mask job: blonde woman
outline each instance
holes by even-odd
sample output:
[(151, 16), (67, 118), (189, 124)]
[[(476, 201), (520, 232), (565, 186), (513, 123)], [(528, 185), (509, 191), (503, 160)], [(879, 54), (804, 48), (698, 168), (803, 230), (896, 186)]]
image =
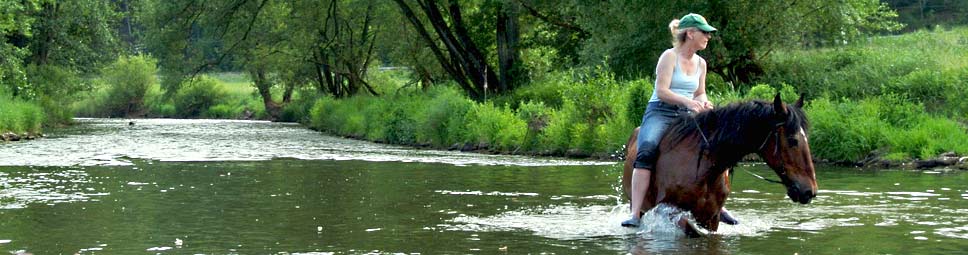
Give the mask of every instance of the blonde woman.
[[(659, 141), (668, 124), (680, 114), (694, 113), (712, 109), (713, 104), (708, 100), (705, 89), (705, 83), (707, 67), (706, 61), (695, 53), (706, 48), (712, 35), (717, 29), (709, 25), (704, 17), (698, 14), (691, 13), (670, 22), (669, 26), (673, 36), (673, 48), (664, 51), (660, 57), (656, 69), (655, 88), (645, 112), (637, 139), (638, 151), (634, 165), (631, 184), (631, 218), (621, 223), (624, 227), (638, 227), (640, 222), (640, 213), (657, 157), (657, 149)], [(728, 224), (738, 224), (723, 208), (721, 215), (722, 221)]]

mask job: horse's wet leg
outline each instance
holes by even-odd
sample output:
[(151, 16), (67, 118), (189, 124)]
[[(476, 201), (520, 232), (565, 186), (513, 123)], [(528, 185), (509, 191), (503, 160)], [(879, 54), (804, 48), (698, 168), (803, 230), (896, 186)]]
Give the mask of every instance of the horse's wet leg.
[(718, 210), (716, 213), (715, 213), (709, 217), (697, 218), (696, 220), (699, 225), (705, 229), (711, 231), (718, 231), (718, 226), (720, 222), (719, 220), (720, 218), (720, 214)]
[(684, 217), (683, 217), (678, 220), (677, 224), (680, 229), (682, 229), (687, 236), (692, 238), (701, 237), (703, 236), (703, 231), (698, 228), (700, 227), (696, 225), (689, 222), (688, 218)]

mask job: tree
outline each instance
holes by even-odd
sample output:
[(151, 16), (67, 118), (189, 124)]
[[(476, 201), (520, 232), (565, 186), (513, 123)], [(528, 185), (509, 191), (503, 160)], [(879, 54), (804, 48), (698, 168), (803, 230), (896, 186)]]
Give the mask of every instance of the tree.
[[(150, 48), (162, 57), (162, 65), (177, 77), (193, 75), (230, 61), (249, 75), (262, 98), (267, 111), (272, 118), (278, 115), (282, 105), (288, 103), (295, 87), (314, 82), (320, 91), (338, 97), (354, 95), (363, 91), (373, 94), (378, 94), (365, 80), (367, 70), (372, 63), (375, 44), (384, 22), (375, 22), (379, 16), (376, 12), (386, 5), (374, 0), (342, 1), (281, 1), (259, 0), (226, 0), (210, 1), (188, 0), (166, 1), (152, 0), (145, 16), (152, 39)], [(274, 86), (283, 86), (282, 102), (276, 102), (271, 92)], [(178, 82), (165, 82), (167, 91), (176, 91)], [(198, 43), (205, 40), (213, 43)]]
[(117, 57), (118, 47), (117, 36), (115, 28), (122, 17), (115, 11), (115, 7), (111, 2), (96, 0), (86, 0), (54, 1), (43, 1), (32, 28), (33, 34), (29, 44), (32, 54), (29, 62), (38, 65), (54, 65), (75, 67), (85, 72), (94, 71), (100, 64), (113, 60)]
[[(101, 65), (114, 59), (119, 51), (116, 34), (114, 27), (119, 19), (113, 3), (99, 0), (78, 0), (74, 1), (52, 0), (33, 0), (29, 1), (5, 1), (0, 4), (0, 33), (4, 40), (0, 42), (0, 64), (5, 71), (0, 71), (0, 80), (11, 88), (12, 94), (28, 99), (56, 95), (60, 98), (87, 87), (75, 83), (61, 84), (46, 82), (44, 77), (63, 76), (73, 76), (75, 72), (87, 73), (97, 71)], [(35, 73), (25, 72), (33, 69)], [(51, 72), (59, 73), (52, 76)]]
[(26, 83), (26, 76), (23, 64), (23, 59), (28, 55), (29, 51), (26, 47), (29, 39), (32, 33), (31, 26), (36, 19), (30, 14), (36, 11), (39, 5), (37, 0), (30, 1), (4, 1), (0, 2), (0, 83), (3, 83), (15, 97)]
[[(404, 0), (394, 0), (413, 28), (420, 36), (431, 50), (441, 66), (472, 98), (482, 99), (488, 91), (495, 93), (501, 93), (512, 89), (506, 82), (498, 79), (494, 69), (488, 64), (485, 53), (472, 38), (464, 22), (462, 7), (459, 1), (448, 1), (446, 7), (433, 0), (416, 0), (414, 4)], [(437, 37), (431, 35), (424, 23), (424, 18)], [(498, 81), (498, 86), (487, 86), (488, 81)], [(415, 12), (411, 6), (417, 7), (419, 12)], [(514, 53), (507, 53), (508, 58)]]
[(892, 8), (897, 10), (899, 22), (906, 24), (905, 31), (911, 31), (919, 29), (931, 28), (938, 25), (963, 25), (968, 24), (968, 1), (958, 0), (885, 0), (884, 2)]
[(671, 20), (692, 12), (704, 15), (712, 25), (719, 28), (707, 50), (700, 52), (709, 62), (709, 71), (715, 73), (736, 84), (748, 82), (763, 73), (759, 63), (773, 51), (785, 47), (832, 45), (848, 41), (873, 32), (898, 29), (900, 25), (894, 21), (896, 14), (885, 5), (875, 0), (850, 0), (834, 2), (819, 0), (779, 1), (755, 0), (729, 1), (695, 1), (649, 2), (627, 0), (587, 3), (575, 3), (586, 15), (581, 16), (580, 24), (591, 33), (591, 38), (585, 42), (582, 54), (586, 63), (605, 61), (617, 72), (625, 76), (644, 73), (651, 74), (660, 52), (671, 46), (668, 25)]

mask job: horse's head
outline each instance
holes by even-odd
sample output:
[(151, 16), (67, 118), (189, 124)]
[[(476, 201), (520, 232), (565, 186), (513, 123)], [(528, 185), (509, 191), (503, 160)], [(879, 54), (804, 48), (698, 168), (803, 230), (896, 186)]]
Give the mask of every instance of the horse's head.
[(781, 101), (779, 94), (774, 97), (773, 107), (775, 119), (774, 126), (764, 141), (758, 152), (781, 179), (787, 190), (788, 197), (795, 202), (807, 205), (816, 195), (818, 187), (816, 180), (814, 166), (808, 141), (806, 117), (801, 109), (803, 105), (803, 94), (793, 106), (785, 104)]

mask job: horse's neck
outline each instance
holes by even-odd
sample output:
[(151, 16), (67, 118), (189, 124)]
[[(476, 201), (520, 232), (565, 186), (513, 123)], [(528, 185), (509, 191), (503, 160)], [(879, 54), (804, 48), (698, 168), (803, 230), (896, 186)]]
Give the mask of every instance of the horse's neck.
[[(759, 142), (764, 141), (768, 135), (760, 128), (762, 124), (756, 123), (764, 120), (756, 119), (751, 119), (747, 121), (739, 123), (731, 123), (731, 125), (717, 127), (713, 132), (714, 136), (728, 136), (728, 139), (720, 137), (711, 140), (716, 141), (709, 145), (706, 152), (712, 163), (710, 170), (712, 174), (720, 174), (727, 169), (736, 165), (744, 157), (750, 154), (756, 153), (760, 146)], [(724, 132), (733, 132), (731, 135)]]

